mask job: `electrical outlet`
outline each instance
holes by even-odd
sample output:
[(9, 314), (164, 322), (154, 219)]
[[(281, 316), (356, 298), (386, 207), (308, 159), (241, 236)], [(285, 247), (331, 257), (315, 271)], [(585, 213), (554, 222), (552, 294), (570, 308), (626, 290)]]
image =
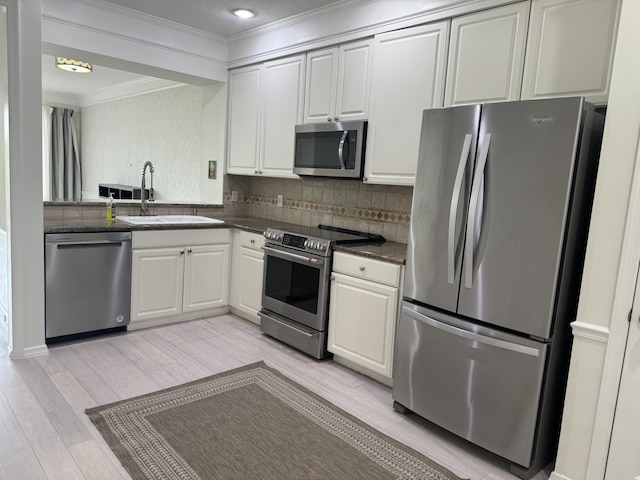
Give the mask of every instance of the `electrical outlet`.
[(283, 207), (283, 195), (278, 195), (277, 198), (277, 206), (279, 207)]
[(237, 202), (238, 200), (238, 192), (236, 191), (232, 191), (231, 196), (231, 201), (233, 202)]

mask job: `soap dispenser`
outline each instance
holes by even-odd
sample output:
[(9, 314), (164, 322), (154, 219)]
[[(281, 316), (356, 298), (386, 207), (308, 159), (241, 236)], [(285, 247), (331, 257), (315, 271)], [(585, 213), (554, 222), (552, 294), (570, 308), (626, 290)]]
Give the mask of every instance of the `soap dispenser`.
[(106, 219), (110, 221), (111, 220), (115, 219), (116, 215), (116, 208), (113, 196), (113, 193), (111, 193), (106, 207)]

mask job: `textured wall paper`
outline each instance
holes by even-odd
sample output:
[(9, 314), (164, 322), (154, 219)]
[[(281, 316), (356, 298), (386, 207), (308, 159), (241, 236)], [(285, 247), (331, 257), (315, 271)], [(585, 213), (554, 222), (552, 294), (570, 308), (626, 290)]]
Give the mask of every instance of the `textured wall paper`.
[[(207, 175), (201, 137), (203, 118), (204, 88), (189, 85), (103, 103), (82, 108), (81, 121), (81, 148), (83, 167), (83, 197), (96, 199), (98, 183), (113, 183), (138, 186), (141, 182), (143, 164), (150, 160), (154, 166), (154, 187), (156, 200), (171, 201), (200, 202), (204, 198), (211, 198), (210, 193), (200, 191), (211, 183), (201, 182), (201, 178)], [(208, 182), (223, 182), (221, 178)], [(149, 177), (147, 173), (147, 188), (149, 185)]]

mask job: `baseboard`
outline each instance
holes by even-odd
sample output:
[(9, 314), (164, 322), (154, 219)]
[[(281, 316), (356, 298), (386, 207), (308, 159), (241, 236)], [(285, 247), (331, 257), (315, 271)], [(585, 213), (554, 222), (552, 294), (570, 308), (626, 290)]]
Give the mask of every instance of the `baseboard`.
[(230, 312), (240, 317), (257, 325), (260, 325), (260, 317), (256, 315), (250, 314), (240, 309), (233, 306), (230, 307)]
[(127, 326), (128, 331), (154, 327), (176, 323), (195, 320), (221, 315), (230, 312), (229, 305), (212, 309), (195, 312), (191, 312), (175, 316), (134, 321), (130, 322)]
[(47, 344), (38, 346), (26, 348), (20, 352), (15, 350), (11, 350), (10, 357), (12, 359), (23, 359), (40, 356), (47, 355), (48, 353), (48, 348), (46, 345)]
[(552, 472), (549, 478), (549, 480), (573, 480), (569, 478), (556, 472)]
[(340, 364), (357, 372), (367, 376), (389, 387), (393, 387), (393, 380), (376, 372), (374, 372), (354, 362), (334, 354), (333, 359), (335, 362)]

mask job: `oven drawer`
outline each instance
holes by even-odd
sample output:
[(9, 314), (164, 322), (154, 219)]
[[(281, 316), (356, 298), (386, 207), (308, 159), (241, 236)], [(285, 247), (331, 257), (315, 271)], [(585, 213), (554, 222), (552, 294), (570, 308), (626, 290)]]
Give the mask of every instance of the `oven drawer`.
[(241, 246), (254, 250), (261, 250), (265, 243), (265, 239), (263, 235), (245, 231), (240, 231), (240, 242)]
[(325, 357), (326, 353), (326, 331), (317, 331), (274, 313), (262, 310), (259, 314), (261, 320), (260, 325), (261, 331), (315, 358), (320, 359)]
[(339, 273), (387, 285), (394, 287), (398, 287), (400, 283), (401, 266), (394, 264), (364, 257), (338, 252), (334, 252), (332, 271)]

